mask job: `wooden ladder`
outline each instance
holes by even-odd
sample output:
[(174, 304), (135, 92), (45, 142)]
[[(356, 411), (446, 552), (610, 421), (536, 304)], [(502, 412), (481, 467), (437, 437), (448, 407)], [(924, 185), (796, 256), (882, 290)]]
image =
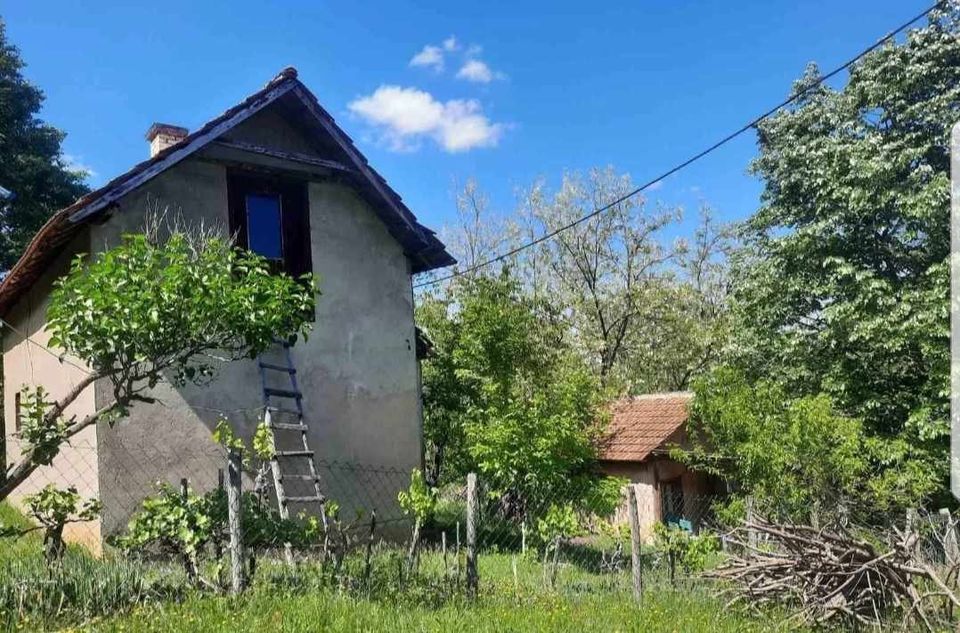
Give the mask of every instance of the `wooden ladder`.
[[(292, 504), (309, 508), (312, 504), (326, 529), (325, 497), (321, 489), (321, 483), (314, 459), (314, 453), (310, 448), (308, 440), (308, 427), (304, 420), (303, 407), (303, 395), (298, 386), (297, 371), (293, 364), (290, 343), (277, 340), (277, 344), (282, 347), (284, 364), (268, 362), (262, 354), (258, 360), (262, 388), (264, 411), (264, 421), (271, 434), (274, 450), (270, 461), (280, 516), (284, 519), (290, 519)], [(285, 373), (289, 380), (289, 388), (279, 388), (272, 385), (267, 376)], [(312, 483), (312, 492), (289, 494), (296, 481)], [(297, 442), (289, 435), (299, 433), (299, 445), (295, 448), (288, 448), (289, 444)], [(292, 560), (291, 544), (285, 544), (287, 559)], [(305, 473), (303, 468), (295, 469), (293, 465), (299, 462), (307, 465)], [(295, 403), (293, 408), (278, 403)], [(282, 421), (285, 416), (296, 421)]]

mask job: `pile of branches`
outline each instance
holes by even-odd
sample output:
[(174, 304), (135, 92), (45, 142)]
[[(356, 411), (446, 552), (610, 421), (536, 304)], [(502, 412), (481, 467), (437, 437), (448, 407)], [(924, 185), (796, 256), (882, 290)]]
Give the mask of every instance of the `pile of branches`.
[(957, 563), (948, 559), (936, 569), (919, 555), (919, 533), (896, 531), (875, 542), (854, 536), (855, 530), (842, 528), (820, 529), (802, 525), (778, 524), (755, 518), (726, 536), (730, 554), (726, 561), (707, 575), (726, 581), (723, 591), (732, 595), (731, 604), (740, 603), (759, 609), (775, 605), (794, 609), (796, 618), (812, 625), (845, 621), (849, 624), (880, 626), (888, 622), (892, 614), (902, 614), (905, 624), (922, 622), (932, 632), (936, 623), (952, 619), (954, 607), (960, 607), (957, 589)]

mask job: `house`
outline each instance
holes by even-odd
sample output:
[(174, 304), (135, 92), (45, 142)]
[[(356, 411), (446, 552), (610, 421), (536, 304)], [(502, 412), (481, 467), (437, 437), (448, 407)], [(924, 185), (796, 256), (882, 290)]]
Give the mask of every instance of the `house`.
[[(724, 489), (722, 482), (711, 476), (693, 471), (670, 457), (670, 448), (687, 446), (686, 424), (693, 395), (689, 392), (673, 392), (626, 397), (614, 402), (611, 408), (611, 417), (600, 455), (600, 470), (607, 475), (627, 479), (635, 488), (641, 533), (644, 539), (650, 539), (657, 522), (664, 522), (693, 531), (698, 530), (709, 512), (711, 504)], [(625, 506), (618, 511), (618, 520), (626, 520)]]
[[(0, 286), (0, 317), (10, 326), (3, 329), (4, 414), (8, 463), (18, 456), (17, 428), (20, 386), (42, 384), (53, 398), (61, 397), (86, 374), (82, 364), (46, 351), (45, 312), (51, 287), (77, 253), (95, 254), (118, 244), (122, 234), (142, 230), (148, 209), (160, 207), (181, 213), (184, 220), (217, 227), (237, 237), (239, 244), (277, 260), (291, 274), (313, 271), (323, 292), (316, 308), (314, 333), (290, 349), (303, 400), (310, 445), (318, 460), (377, 465), (408, 473), (422, 462), (421, 401), (412, 283), (412, 275), (454, 263), (443, 244), (416, 218), (299, 79), (295, 68), (286, 68), (266, 86), (192, 132), (174, 125), (155, 124), (148, 130), (149, 158), (53, 216), (41, 229)], [(120, 530), (159, 480), (176, 485), (184, 477), (199, 491), (216, 485), (223, 455), (210, 437), (219, 416), (226, 414), (242, 438), (250, 439), (262, 414), (262, 385), (257, 362), (225, 363), (215, 383), (202, 388), (159, 385), (152, 392), (158, 403), (138, 405), (118, 423), (88, 428), (66, 446), (50, 467), (42, 468), (15, 491), (14, 501), (50, 482), (75, 485), (83, 497), (97, 497), (104, 503), (101, 519), (92, 523), (68, 526), (68, 537), (97, 547), (103, 538)], [(83, 392), (66, 413), (82, 417), (109, 402), (107, 385), (95, 384)], [(364, 483), (360, 471), (338, 477), (327, 493), (348, 506)], [(380, 485), (381, 500), (365, 499), (365, 503), (396, 503), (396, 489)]]

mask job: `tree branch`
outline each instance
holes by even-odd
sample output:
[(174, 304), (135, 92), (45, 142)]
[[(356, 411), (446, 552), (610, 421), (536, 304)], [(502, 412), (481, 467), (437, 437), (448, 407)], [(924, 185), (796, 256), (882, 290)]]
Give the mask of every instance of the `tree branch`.
[[(35, 472), (40, 465), (33, 460), (35, 449), (31, 449), (22, 455), (19, 461), (10, 469), (6, 478), (0, 485), (0, 501), (4, 500), (7, 496)], [(97, 410), (79, 421), (75, 421), (68, 425), (61, 445), (86, 428), (94, 424), (103, 416), (118, 407), (118, 403), (114, 402)], [(74, 400), (78, 396), (79, 392), (74, 396)]]

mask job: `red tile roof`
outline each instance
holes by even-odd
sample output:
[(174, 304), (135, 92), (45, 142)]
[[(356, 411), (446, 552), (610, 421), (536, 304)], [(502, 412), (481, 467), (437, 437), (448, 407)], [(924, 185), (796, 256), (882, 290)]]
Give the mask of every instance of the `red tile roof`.
[(683, 426), (688, 417), (689, 405), (694, 394), (688, 392), (672, 392), (629, 397), (618, 400), (612, 406), (612, 416), (608, 428), (608, 434), (601, 450), (601, 459), (608, 461), (642, 461), (658, 448), (665, 448), (672, 443), (678, 443), (682, 438)]

